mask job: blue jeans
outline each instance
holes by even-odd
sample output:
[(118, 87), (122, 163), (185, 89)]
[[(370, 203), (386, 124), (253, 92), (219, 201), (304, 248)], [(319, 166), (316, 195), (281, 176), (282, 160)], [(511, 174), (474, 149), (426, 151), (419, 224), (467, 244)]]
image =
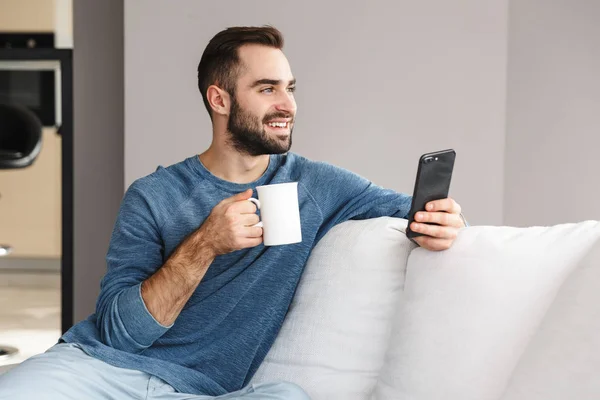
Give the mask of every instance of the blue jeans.
[(89, 356), (76, 344), (62, 343), (54, 346), (44, 353), (32, 357), (6, 373), (0, 376), (0, 400), (59, 400), (82, 400), (105, 400), (109, 399), (120, 400), (130, 399), (141, 400), (237, 400), (284, 400), (310, 400), (309, 396), (297, 385), (286, 382), (278, 382), (258, 384), (252, 384), (239, 391), (216, 397), (201, 395), (193, 395), (175, 392), (174, 388), (161, 379), (143, 372), (115, 367)]

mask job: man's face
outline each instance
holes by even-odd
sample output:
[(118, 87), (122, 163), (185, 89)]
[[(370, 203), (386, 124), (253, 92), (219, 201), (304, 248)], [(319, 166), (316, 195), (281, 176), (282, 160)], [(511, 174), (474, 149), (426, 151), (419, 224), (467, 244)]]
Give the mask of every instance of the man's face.
[(296, 109), (296, 104), (294, 98), (295, 82), (288, 62), (281, 50), (259, 45), (246, 45), (238, 49), (242, 67), (236, 83), (235, 96), (232, 95), (228, 125), (229, 140), (238, 151), (254, 156), (269, 154), (281, 154), (290, 150), (292, 142), (292, 134)]

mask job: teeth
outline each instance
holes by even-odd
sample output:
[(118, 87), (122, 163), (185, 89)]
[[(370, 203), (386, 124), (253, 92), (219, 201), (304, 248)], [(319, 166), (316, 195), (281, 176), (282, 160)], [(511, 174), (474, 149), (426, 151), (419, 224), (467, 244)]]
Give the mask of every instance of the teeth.
[(276, 127), (284, 128), (288, 125), (287, 124), (286, 122), (272, 122), (268, 124), (269, 126)]

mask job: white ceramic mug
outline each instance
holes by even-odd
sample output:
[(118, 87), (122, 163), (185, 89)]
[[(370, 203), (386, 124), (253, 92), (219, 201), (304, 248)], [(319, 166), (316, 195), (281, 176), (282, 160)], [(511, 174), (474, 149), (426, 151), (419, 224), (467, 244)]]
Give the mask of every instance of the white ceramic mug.
[(260, 186), (256, 187), (258, 194), (258, 199), (253, 198), (247, 199), (256, 205), (260, 211), (261, 222), (255, 226), (263, 226), (263, 242), (265, 246), (272, 246), (298, 243), (302, 241), (301, 225), (298, 198), (298, 182), (291, 182), (289, 183), (284, 183)]

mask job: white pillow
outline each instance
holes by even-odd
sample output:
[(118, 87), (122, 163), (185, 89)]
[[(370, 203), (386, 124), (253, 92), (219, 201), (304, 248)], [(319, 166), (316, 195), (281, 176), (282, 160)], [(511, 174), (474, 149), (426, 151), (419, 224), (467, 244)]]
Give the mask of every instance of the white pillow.
[(274, 345), (254, 377), (252, 382), (263, 382), (283, 379), (300, 385), (314, 400), (325, 399), (368, 399), (372, 392), (385, 357), (391, 332), (391, 324), (403, 283), (406, 263), (410, 250), (416, 246), (405, 237), (407, 221), (403, 219), (384, 217), (360, 221), (348, 221), (334, 227), (314, 249), (309, 259), (289, 312)]
[(566, 399), (587, 400), (600, 400), (600, 380), (598, 376), (600, 369), (600, 243), (597, 243), (593, 250), (564, 283), (544, 319), (538, 331), (527, 348), (511, 378), (503, 400), (562, 400)]
[(470, 227), (462, 230), (452, 249), (441, 252), (432, 252), (417, 248), (409, 256), (403, 301), (395, 317), (390, 348), (374, 395), (374, 399), (457, 400), (479, 400), (498, 399), (503, 392), (514, 368), (563, 282), (600, 236), (600, 225), (596, 220), (548, 227), (515, 228), (509, 227)]
[(18, 364), (10, 364), (8, 365), (0, 365), (0, 375), (1, 375), (6, 372), (7, 372), (11, 369), (15, 367)]

